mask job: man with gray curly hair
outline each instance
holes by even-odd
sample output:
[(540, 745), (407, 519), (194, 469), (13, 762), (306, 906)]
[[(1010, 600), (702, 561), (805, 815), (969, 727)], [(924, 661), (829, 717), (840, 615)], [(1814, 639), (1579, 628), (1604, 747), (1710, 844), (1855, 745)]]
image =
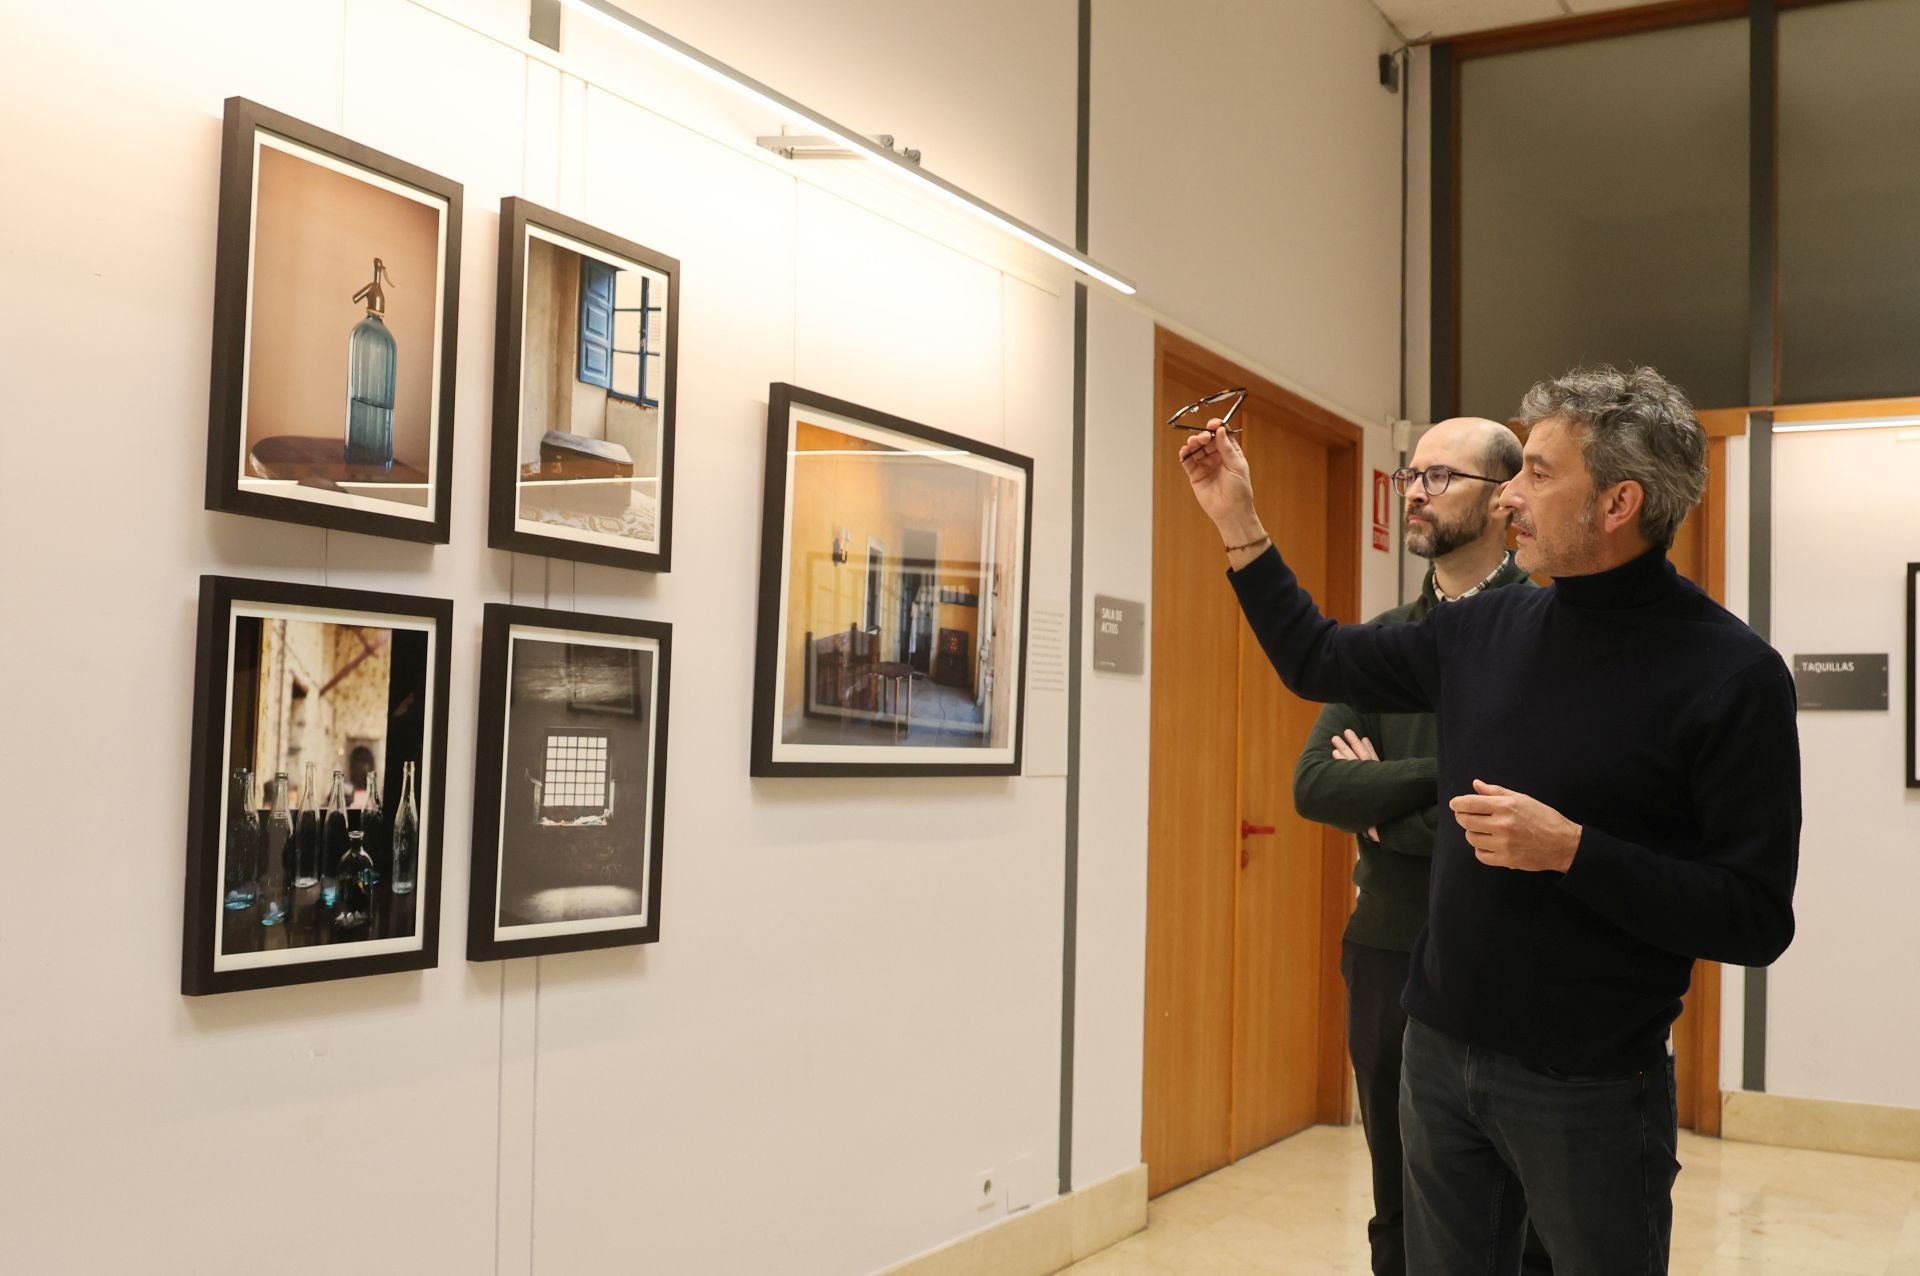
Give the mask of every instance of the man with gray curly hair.
[(1766, 642), (1674, 572), (1665, 550), (1705, 486), (1704, 436), (1683, 393), (1650, 369), (1589, 368), (1537, 385), (1524, 399), (1524, 464), (1499, 497), (1516, 533), (1518, 565), (1554, 577), (1553, 588), (1492, 590), (1432, 611), (1417, 625), (1343, 626), (1321, 616), (1260, 525), (1245, 457), (1217, 420), (1188, 440), (1181, 457), (1196, 497), (1224, 540), (1231, 584), (1270, 661), (1296, 695), (1375, 711), (1437, 713), (1439, 795), (1452, 815), (1435, 830), (1427, 927), (1415, 941), (1406, 989), (1400, 1115), (1405, 1157), (1407, 1270), (1415, 1276), (1516, 1273), (1529, 1217), (1561, 1276), (1667, 1272), (1677, 1140), (1672, 1059), (1665, 1044), (1697, 957), (1750, 966), (1770, 965), (1791, 942), (1801, 803), (1794, 691), (1785, 664)]
[[(1587, 574), (1608, 557), (1598, 503), (1604, 491), (1617, 503), (1637, 490), (1638, 508), (1633, 520), (1645, 547), (1669, 548), (1683, 519), (1699, 500), (1707, 482), (1706, 437), (1683, 393), (1649, 367), (1628, 373), (1603, 367), (1573, 371), (1561, 378), (1535, 385), (1522, 400), (1520, 423), (1538, 435), (1533, 464), (1503, 500), (1518, 534), (1517, 559), (1531, 573), (1557, 577)], [(1577, 446), (1589, 485), (1577, 510), (1566, 509), (1562, 499), (1570, 488), (1547, 481), (1550, 476), (1568, 474), (1566, 451)], [(1530, 522), (1542, 513), (1558, 524), (1544, 545)], [(1543, 507), (1524, 516), (1522, 509), (1534, 501)]]

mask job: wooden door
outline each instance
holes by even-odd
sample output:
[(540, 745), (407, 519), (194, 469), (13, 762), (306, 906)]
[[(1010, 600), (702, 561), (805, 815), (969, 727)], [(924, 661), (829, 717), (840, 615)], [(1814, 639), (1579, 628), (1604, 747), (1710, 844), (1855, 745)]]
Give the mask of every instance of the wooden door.
[[(1324, 942), (1323, 894), (1343, 891), (1349, 878), (1345, 862), (1325, 863), (1323, 828), (1298, 816), (1292, 800), (1292, 773), (1320, 707), (1287, 693), (1246, 623), (1237, 625), (1240, 680), (1239, 776), (1242, 835), (1235, 926), (1237, 968), (1233, 1148), (1236, 1158), (1314, 1123), (1320, 1104), (1318, 1059), (1324, 1030), (1333, 1033), (1344, 1048), (1344, 1006), (1331, 1025), (1322, 1022), (1325, 981), (1312, 975), (1338, 964), (1337, 937), (1345, 915), (1337, 918), (1331, 956)], [(1325, 442), (1288, 425), (1264, 404), (1255, 404), (1242, 441), (1254, 474), (1263, 523), (1314, 598), (1326, 601), (1332, 579), (1328, 521), (1330, 487), (1352, 474), (1336, 475)], [(1351, 839), (1339, 839), (1341, 850), (1351, 852)]]
[[(1683, 1002), (1682, 1014), (1673, 1027), (1679, 1126), (1709, 1136), (1720, 1132), (1720, 1063), (1721, 969), (1718, 963), (1703, 960), (1695, 962), (1690, 989)], [(1699, 417), (1708, 434), (1709, 481), (1704, 496), (1679, 529), (1668, 555), (1678, 571), (1725, 605), (1726, 438), (1745, 432), (1745, 410), (1700, 410)]]
[[(1317, 709), (1287, 694), (1239, 616), (1216, 533), (1193, 500), (1177, 458), (1179, 434), (1161, 427), (1156, 447), (1153, 673), (1143, 1151), (1154, 1195), (1203, 1174), (1318, 1120), (1345, 1119), (1344, 1006), (1337, 968), (1339, 930), (1349, 903), (1347, 843), (1297, 819), (1291, 801), (1291, 771)], [(1358, 589), (1358, 431), (1164, 331), (1158, 341), (1157, 426), (1178, 407), (1231, 384), (1256, 389), (1239, 416), (1266, 524), (1289, 559), (1330, 612), (1351, 618)], [(1275, 830), (1242, 835), (1243, 824)]]

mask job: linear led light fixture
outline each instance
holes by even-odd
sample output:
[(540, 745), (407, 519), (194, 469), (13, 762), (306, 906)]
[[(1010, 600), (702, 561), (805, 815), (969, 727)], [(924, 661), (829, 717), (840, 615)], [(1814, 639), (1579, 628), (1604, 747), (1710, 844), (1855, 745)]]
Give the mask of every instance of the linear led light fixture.
[(1897, 416), (1891, 417), (1776, 424), (1771, 428), (1774, 434), (1898, 428), (1920, 426), (1920, 416)]
[(1137, 290), (1132, 284), (1072, 248), (944, 180), (917, 167), (898, 154), (716, 60), (606, 0), (560, 0), (564, 4), (611, 27), (816, 134), (1021, 241), (1084, 274), (1130, 296)]

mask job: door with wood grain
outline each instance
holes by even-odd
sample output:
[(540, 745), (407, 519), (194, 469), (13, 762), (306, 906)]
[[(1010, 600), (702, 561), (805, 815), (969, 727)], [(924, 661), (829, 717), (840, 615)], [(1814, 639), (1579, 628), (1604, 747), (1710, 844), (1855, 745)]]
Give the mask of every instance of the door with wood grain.
[[(1318, 709), (1285, 691), (1242, 618), (1227, 581), (1219, 538), (1193, 500), (1177, 458), (1179, 434), (1162, 428), (1156, 445), (1153, 673), (1143, 1150), (1152, 1194), (1179, 1185), (1317, 1121), (1344, 1119), (1347, 1096), (1343, 997), (1338, 972), (1338, 940), (1348, 906), (1351, 842), (1297, 817), (1290, 797), (1293, 767)], [(1158, 340), (1157, 423), (1184, 404), (1231, 385), (1253, 390), (1238, 417), (1264, 522), (1290, 564), (1328, 612), (1351, 620), (1358, 596), (1358, 429), (1163, 331)]]

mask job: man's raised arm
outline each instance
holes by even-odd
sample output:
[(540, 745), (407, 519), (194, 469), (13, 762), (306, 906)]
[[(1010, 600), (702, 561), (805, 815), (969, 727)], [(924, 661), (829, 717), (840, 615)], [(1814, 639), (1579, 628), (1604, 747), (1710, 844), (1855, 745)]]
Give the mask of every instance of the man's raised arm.
[(1302, 698), (1324, 702), (1341, 701), (1362, 709), (1384, 711), (1432, 711), (1437, 703), (1439, 678), (1436, 630), (1430, 620), (1408, 626), (1341, 625), (1323, 616), (1283, 561), (1258, 516), (1245, 455), (1220, 420), (1215, 420), (1184, 443), (1180, 457), (1197, 501), (1212, 520), (1226, 549), (1231, 582), (1250, 626), (1285, 685)]

